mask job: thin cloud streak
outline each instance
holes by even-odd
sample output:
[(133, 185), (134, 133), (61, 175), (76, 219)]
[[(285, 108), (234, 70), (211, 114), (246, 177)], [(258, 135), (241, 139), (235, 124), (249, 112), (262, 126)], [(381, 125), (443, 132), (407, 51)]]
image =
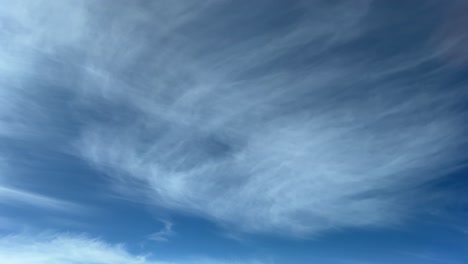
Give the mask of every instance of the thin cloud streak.
[(59, 199), (54, 198), (47, 196), (10, 187), (4, 186), (0, 186), (0, 203), (2, 203), (10, 206), (12, 205), (16, 206), (27, 205), (39, 207), (47, 209), (75, 212), (84, 211), (83, 207), (77, 204)]
[(1, 159), (0, 160), (0, 206), (19, 207), (36, 207), (42, 209), (73, 213), (81, 213), (87, 211), (83, 205), (62, 199), (55, 198), (50, 196), (26, 190), (16, 186), (14, 186), (9, 183), (10, 179), (15, 173), (11, 168), (12, 165)]

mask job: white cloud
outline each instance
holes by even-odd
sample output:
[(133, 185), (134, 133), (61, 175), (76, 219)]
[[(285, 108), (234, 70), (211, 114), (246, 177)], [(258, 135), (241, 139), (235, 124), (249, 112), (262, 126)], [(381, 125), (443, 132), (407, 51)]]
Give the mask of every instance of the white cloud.
[[(339, 1), (332, 5), (323, 1), (306, 2), (299, 13), (279, 13), (271, 19), (268, 5), (226, 6), (224, 1), (215, 1), (209, 5), (195, 5), (192, 1), (181, 4), (165, 1), (146, 6), (116, 4), (109, 14), (92, 0), (76, 7), (71, 0), (65, 4), (51, 4), (44, 7), (34, 6), (35, 13), (51, 15), (31, 22), (29, 16), (13, 13), (13, 19), (30, 33), (26, 39), (10, 39), (8, 43), (20, 50), (0, 54), (13, 62), (14, 67), (0, 66), (2, 78), (31, 73), (26, 66), (38, 56), (52, 57), (75, 74), (73, 78), (60, 78), (60, 70), (37, 74), (39, 79), (69, 89), (74, 96), (67, 117), (78, 117), (80, 137), (76, 146), (84, 158), (107, 173), (117, 189), (137, 199), (145, 199), (158, 206), (193, 214), (249, 232), (275, 232), (291, 235), (307, 235), (335, 228), (392, 225), (402, 220), (419, 200), (406, 201), (416, 187), (442, 175), (444, 170), (462, 158), (456, 148), (467, 142), (463, 125), (465, 111), (456, 106), (466, 96), (461, 87), (442, 88), (443, 66), (421, 74), (418, 66), (437, 63), (437, 53), (425, 47), (411, 53), (402, 52), (396, 56), (380, 56), (375, 52), (361, 49), (352, 53), (352, 42), (385, 22), (365, 20), (371, 7), (369, 0), (351, 4)], [(24, 89), (18, 92), (4, 89), (12, 97), (47, 112), (48, 106), (23, 95)], [(10, 110), (14, 118), (29, 127), (26, 114)], [(67, 12), (48, 12), (48, 8), (63, 10), (78, 10), (69, 17)], [(269, 28), (277, 20), (285, 20), (285, 27)], [(33, 24), (41, 20), (39, 32)], [(19, 35), (9, 29), (8, 35)]]
[(9, 187), (0, 185), (0, 203), (10, 205), (30, 205), (44, 208), (49, 209), (74, 212), (83, 211), (83, 209), (80, 205), (70, 202), (31, 192), (22, 190), (17, 188)]
[(85, 209), (79, 204), (45, 195), (22, 189), (9, 183), (10, 178), (15, 174), (11, 169), (11, 164), (7, 164), (4, 160), (0, 159), (0, 205), (13, 206), (31, 206), (51, 210), (57, 210), (63, 212), (83, 212)]
[(81, 235), (44, 233), (42, 234), (16, 234), (0, 237), (0, 262), (4, 264), (86, 264), (90, 263), (97, 264), (188, 264), (192, 263), (207, 264), (228, 264), (243, 263), (260, 264), (260, 262), (252, 261), (241, 261), (243, 262), (203, 259), (168, 261), (162, 261), (154, 260), (154, 256), (147, 255), (145, 256), (130, 253), (123, 245), (117, 244), (109, 244), (99, 239), (86, 237)]
[(13, 235), (5, 236), (0, 238), (0, 259), (2, 263), (9, 264), (69, 264), (92, 263), (100, 264), (115, 263), (135, 264), (158, 263), (149, 261), (143, 256), (135, 256), (126, 251), (121, 245), (110, 245), (97, 239), (92, 239), (82, 236), (47, 234), (31, 236), (23, 234), (18, 235)]
[(173, 227), (173, 223), (169, 221), (165, 220), (160, 220), (163, 224), (164, 225), (162, 229), (156, 232), (149, 235), (148, 237), (150, 240), (162, 242), (168, 241), (168, 238), (174, 234)]

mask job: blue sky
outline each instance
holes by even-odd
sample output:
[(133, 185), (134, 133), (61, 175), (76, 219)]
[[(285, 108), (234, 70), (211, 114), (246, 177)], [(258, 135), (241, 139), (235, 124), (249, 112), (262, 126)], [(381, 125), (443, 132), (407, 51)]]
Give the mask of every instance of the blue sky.
[(456, 264), (468, 263), (468, 183), (467, 174), (468, 59), (467, 2), (462, 0), (378, 1), (273, 0), (243, 1), (213, 0), (204, 1), (44, 0), (0, 0), (0, 262), (8, 264), (163, 264), (241, 264), (311, 263), (326, 264)]

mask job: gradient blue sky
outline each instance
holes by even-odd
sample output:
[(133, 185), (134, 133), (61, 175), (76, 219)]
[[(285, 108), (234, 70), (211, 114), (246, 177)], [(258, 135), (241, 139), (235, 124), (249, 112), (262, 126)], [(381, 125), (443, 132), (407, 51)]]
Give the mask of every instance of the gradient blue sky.
[(197, 0), (0, 0), (0, 264), (241, 264), (309, 263), (326, 264), (468, 264), (468, 131), (468, 1), (459, 0), (417, 0), (412, 1), (352, 0), (259, 0), (255, 1)]

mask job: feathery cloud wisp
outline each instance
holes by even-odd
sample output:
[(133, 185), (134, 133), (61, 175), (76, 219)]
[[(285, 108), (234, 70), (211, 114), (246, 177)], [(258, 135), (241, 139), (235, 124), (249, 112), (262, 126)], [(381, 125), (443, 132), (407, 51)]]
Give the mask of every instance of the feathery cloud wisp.
[(22, 190), (15, 188), (0, 185), (0, 204), (3, 203), (10, 205), (15, 204), (23, 204), (35, 206), (50, 209), (64, 211), (69, 211), (73, 212), (82, 211), (83, 209), (80, 205), (70, 202), (31, 192)]
[(174, 234), (173, 227), (173, 223), (166, 220), (160, 220), (163, 224), (164, 225), (162, 229), (156, 232), (149, 235), (148, 237), (150, 240), (162, 242), (168, 241), (168, 238)]

